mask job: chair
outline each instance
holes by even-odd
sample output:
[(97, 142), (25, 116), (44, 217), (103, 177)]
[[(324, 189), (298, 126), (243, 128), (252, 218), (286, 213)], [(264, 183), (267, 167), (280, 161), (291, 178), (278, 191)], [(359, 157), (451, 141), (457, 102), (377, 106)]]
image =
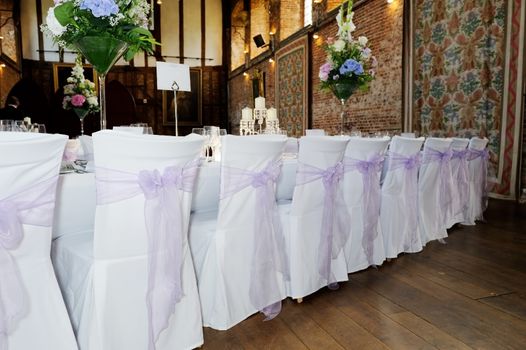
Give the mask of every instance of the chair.
[(0, 323), (0, 349), (17, 350), (37, 349), (48, 350), (73, 350), (77, 348), (73, 331), (53, 269), (50, 257), (51, 237), (56, 188), (62, 156), (65, 148), (67, 137), (63, 135), (57, 135), (1, 132), (0, 137)]
[(366, 268), (372, 265), (381, 265), (385, 259), (385, 249), (379, 222), (381, 194), (380, 189), (380, 176), (384, 157), (390, 138), (367, 138), (351, 137), (347, 146), (343, 162), (345, 169), (342, 186), (345, 203), (350, 215), (351, 221), (347, 227), (350, 237), (344, 248), (348, 273), (355, 272)]
[(343, 168), (342, 159), (349, 138), (322, 136), (310, 136), (300, 138), (299, 143), (298, 165), (292, 203), (280, 203), (280, 214), (283, 225), (286, 247), (288, 254), (291, 278), (287, 285), (288, 296), (298, 300), (326, 286), (333, 289), (337, 288), (337, 281), (348, 281), (345, 259), (342, 249), (348, 237), (347, 227), (350, 221), (341, 194), (340, 182), (343, 176)]
[(325, 136), (325, 131), (322, 129), (307, 129), (306, 132), (306, 136)]
[(187, 232), (193, 186), (198, 168), (198, 159), (204, 139), (197, 135), (182, 138), (166, 136), (138, 135), (105, 130), (93, 134), (94, 155), (96, 168), (97, 199), (94, 232), (63, 235), (54, 241), (53, 258), (60, 283), (81, 350), (143, 349), (188, 349), (200, 346), (203, 342), (201, 315), (193, 265), (187, 241)]
[(469, 142), (468, 151), (469, 190), (468, 200), (464, 216), (463, 225), (475, 225), (475, 220), (483, 220), (483, 214), (487, 206), (487, 171), (489, 156), (489, 152), (487, 148), (488, 139), (484, 138), (473, 137)]
[(414, 253), (422, 250), (422, 244), (420, 234), (418, 230), (418, 173), (421, 159), (420, 152), (425, 138), (410, 138), (394, 136), (390, 143), (388, 155), (385, 164), (386, 171), (381, 190), (380, 222), (384, 243), (386, 258), (396, 258), (401, 252)]
[(452, 153), (451, 164), (451, 170), (453, 182), (453, 189), (451, 199), (451, 205), (447, 213), (447, 223), (446, 228), (450, 228), (457, 223), (463, 222), (466, 208), (468, 204), (469, 182), (469, 176), (468, 161), (469, 151), (467, 147), (469, 143), (469, 139), (461, 138), (453, 138), (451, 146)]
[(428, 138), (425, 142), (419, 174), (418, 199), (419, 213), (419, 227), (422, 243), (425, 246), (429, 241), (436, 240), (443, 242), (443, 239), (447, 237), (446, 224), (448, 208), (451, 204), (452, 183), (451, 166), (450, 162), (452, 154), (451, 148), (452, 138)]
[(275, 192), (276, 183), (280, 173), (281, 157), (286, 142), (285, 138), (250, 137), (226, 135), (223, 140), (223, 149), (221, 169), (221, 184), (219, 210), (208, 213), (194, 213), (191, 218), (190, 231), (190, 243), (195, 263), (201, 300), (204, 326), (220, 330), (228, 329), (260, 310), (269, 319), (275, 317), (281, 309), (281, 300), (286, 297), (285, 281), (288, 277), (283, 239), (276, 205)]

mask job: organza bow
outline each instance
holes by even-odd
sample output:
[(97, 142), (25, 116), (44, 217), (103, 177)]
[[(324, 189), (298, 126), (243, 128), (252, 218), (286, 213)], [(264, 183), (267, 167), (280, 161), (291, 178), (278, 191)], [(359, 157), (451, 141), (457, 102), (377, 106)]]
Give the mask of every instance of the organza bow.
[(440, 222), (444, 225), (446, 224), (445, 219), (445, 213), (447, 212), (447, 208), (451, 205), (451, 184), (450, 161), (453, 153), (449, 149), (442, 152), (429, 147), (424, 149), (424, 163), (427, 164), (435, 162), (439, 162), (439, 182), (438, 209), (440, 217)]
[(474, 176), (474, 181), (476, 185), (480, 186), (482, 194), (481, 202), (482, 213), (486, 210), (487, 206), (488, 192), (489, 192), (487, 178), (488, 162), (490, 158), (490, 154), (488, 148), (481, 150), (469, 149), (468, 162), (481, 157), (480, 165), (480, 169), (476, 170)]
[(344, 174), (344, 168), (341, 161), (326, 169), (321, 169), (298, 161), (296, 186), (303, 185), (321, 179), (324, 187), (323, 213), (322, 217), (319, 247), (318, 264), (318, 268), (321, 278), (327, 281), (329, 288), (333, 289), (338, 288), (335, 277), (331, 269), (331, 261), (337, 257), (347, 241), (349, 234), (348, 225), (350, 221), (350, 217), (345, 205), (341, 191), (338, 191), (338, 186)]
[(146, 229), (148, 241), (148, 286), (146, 300), (149, 321), (148, 328), (148, 346), (150, 350), (155, 349), (155, 344), (161, 332), (167, 327), (176, 305), (183, 298), (182, 279), (184, 230), (184, 222), (179, 191), (192, 192), (199, 165), (198, 160), (187, 163), (184, 167), (172, 166), (164, 169), (162, 176), (158, 169), (150, 170), (142, 170), (137, 174), (104, 168), (98, 168), (96, 172), (98, 204), (107, 204), (131, 198), (143, 192), (145, 199), (144, 212)]
[(405, 155), (390, 151), (387, 162), (387, 171), (392, 171), (403, 168), (405, 171), (404, 177), (405, 187), (404, 203), (401, 205), (405, 205), (408, 209), (407, 214), (407, 218), (410, 235), (405, 237), (404, 248), (406, 251), (418, 245), (418, 195), (418, 172), (421, 161), (421, 157), (420, 152), (410, 155)]
[(381, 200), (379, 173), (382, 167), (384, 156), (380, 154), (375, 154), (368, 160), (361, 160), (348, 157), (344, 157), (344, 166), (346, 172), (356, 170), (361, 173), (362, 177), (363, 185), (362, 197), (363, 201), (363, 208), (362, 212), (363, 218), (363, 228), (362, 245), (369, 265), (374, 265), (374, 241), (378, 234), (377, 228), (380, 209), (380, 198)]
[[(275, 197), (275, 185), (281, 170), (281, 161), (270, 162), (262, 171), (252, 171), (233, 167), (223, 166), (222, 183), (220, 199), (225, 199), (250, 186), (256, 189), (256, 211), (255, 216), (258, 220), (254, 222), (254, 237), (253, 258), (251, 264), (251, 277), (249, 291), (249, 295), (252, 305), (266, 316), (265, 320), (271, 320), (281, 312), (281, 295), (277, 276), (279, 271), (286, 280), (290, 280), (289, 274), (288, 261), (285, 255), (284, 244), (284, 239), (280, 222)], [(268, 305), (268, 300), (279, 300)]]
[(28, 309), (28, 301), (21, 277), (10, 251), (18, 248), (23, 239), (23, 224), (46, 227), (52, 226), (56, 186), (58, 175), (29, 187), (20, 192), (0, 200), (0, 349), (7, 349), (7, 335), (16, 329), (17, 324), (24, 316)]

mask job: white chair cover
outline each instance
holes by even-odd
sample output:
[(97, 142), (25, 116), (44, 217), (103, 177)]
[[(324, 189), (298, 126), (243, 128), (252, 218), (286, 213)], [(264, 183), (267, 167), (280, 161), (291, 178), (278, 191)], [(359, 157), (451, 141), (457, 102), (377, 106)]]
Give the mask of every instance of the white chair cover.
[(468, 146), (469, 152), (468, 158), (469, 180), (469, 198), (464, 216), (463, 225), (475, 225), (475, 220), (483, 220), (483, 214), (487, 206), (487, 165), (489, 157), (489, 154), (487, 150), (488, 139), (484, 138), (473, 137), (470, 141)]
[(88, 161), (93, 161), (93, 144), (92, 137), (88, 135), (80, 135), (79, 138), (82, 148), (83, 154), (82, 159)]
[(422, 244), (420, 234), (418, 230), (418, 174), (421, 158), (420, 151), (425, 138), (410, 138), (394, 136), (389, 147), (389, 153), (386, 159), (384, 168), (386, 171), (381, 190), (382, 195), (381, 199), (380, 220), (385, 250), (387, 258), (396, 258), (401, 252), (410, 253), (422, 251)]
[[(200, 346), (203, 342), (201, 315), (194, 269), (187, 241), (187, 231), (192, 193), (171, 187), (179, 198), (180, 211), (171, 207), (165, 212), (164, 217), (175, 211), (181, 214), (180, 225), (170, 225), (175, 229), (168, 231), (163, 225), (152, 231), (157, 237), (154, 242), (170, 241), (170, 237), (179, 232), (181, 241), (175, 249), (176, 258), (182, 266), (173, 272), (181, 275), (180, 279), (173, 282), (178, 285), (182, 282), (182, 298), (163, 310), (157, 310), (155, 302), (161, 300), (163, 290), (149, 288), (152, 275), (149, 270), (152, 251), (157, 256), (165, 256), (161, 251), (150, 245), (149, 222), (145, 217), (150, 208), (146, 205), (151, 199), (142, 182), (138, 185), (136, 181), (152, 171), (162, 197), (171, 195), (165, 187), (166, 170), (175, 167), (180, 169), (199, 157), (204, 138), (200, 136), (178, 138), (166, 136), (137, 135), (104, 130), (93, 135), (96, 168), (98, 205), (96, 209), (94, 234), (64, 235), (54, 241), (53, 257), (63, 292), (76, 334), (80, 349), (125, 349), (129, 350), (162, 349), (190, 349)], [(128, 182), (133, 188), (133, 194), (122, 193), (108, 181), (116, 181), (118, 185), (123, 185), (129, 174), (133, 175)], [(172, 270), (162, 279), (158, 279), (158, 269), (155, 273), (156, 281), (173, 280)], [(154, 317), (159, 311), (169, 313), (165, 324), (163, 320)], [(161, 178), (156, 181), (154, 168), (158, 170)], [(157, 298), (152, 305), (147, 293)], [(118, 180), (116, 172), (121, 172), (123, 181)], [(103, 184), (108, 184), (106, 188), (98, 187)], [(175, 227), (183, 228), (177, 233)], [(160, 259), (159, 268), (164, 268)], [(115, 199), (121, 194), (122, 200)], [(166, 236), (157, 235), (163, 232)]]
[[(301, 298), (313, 293), (319, 289), (329, 285), (333, 287), (335, 282), (348, 280), (345, 258), (342, 248), (347, 235), (346, 229), (348, 216), (342, 198), (339, 201), (341, 193), (340, 180), (343, 175), (343, 167), (342, 160), (348, 138), (321, 136), (299, 138), (298, 169), (292, 203), (280, 204), (280, 214), (282, 219), (290, 265), (291, 281), (287, 285), (288, 296), (295, 298)], [(334, 179), (334, 192), (324, 186), (324, 182), (330, 185)], [(324, 222), (334, 229), (324, 230)], [(303, 174), (311, 172), (313, 181)]]
[(306, 136), (324, 136), (325, 134), (325, 133), (324, 129), (307, 129), (306, 132)]
[(347, 269), (349, 273), (358, 271), (373, 265), (381, 265), (385, 259), (385, 252), (383, 239), (379, 222), (381, 193), (380, 188), (380, 176), (384, 157), (390, 138), (367, 138), (351, 137), (347, 146), (344, 157), (345, 173), (342, 185), (346, 207), (350, 214), (351, 222), (349, 226), (350, 238), (345, 246), (345, 255), (347, 263)]
[(0, 350), (19, 350), (35, 349), (52, 350), (72, 350), (77, 349), (74, 335), (53, 269), (50, 257), (51, 237), (56, 186), (61, 161), (67, 140), (67, 136), (59, 135), (2, 132), (0, 138)]
[(429, 241), (443, 239), (447, 237), (446, 225), (447, 213), (448, 208), (451, 204), (452, 183), (451, 166), (450, 160), (452, 155), (451, 148), (452, 139), (448, 138), (428, 138), (425, 142), (421, 165), (419, 175), (419, 192), (418, 196), (419, 212), (419, 226), (422, 243), (425, 246)]
[[(248, 137), (228, 135), (223, 139), (223, 151), (221, 169), (221, 198), (218, 212), (192, 214), (190, 226), (190, 244), (195, 261), (202, 307), (204, 325), (215, 329), (226, 330), (258, 311), (264, 311), (269, 318), (277, 315), (265, 307), (279, 302), (286, 297), (286, 292), (284, 280), (287, 276), (285, 253), (282, 232), (280, 233), (275, 196), (276, 181), (280, 170), (281, 156), (286, 142), (285, 138)], [(275, 312), (279, 312), (280, 305), (276, 304)]]
[(469, 143), (469, 139), (461, 138), (453, 138), (451, 148), (452, 152), (451, 165), (451, 170), (453, 182), (453, 189), (451, 199), (451, 205), (447, 213), (447, 228), (450, 228), (457, 223), (464, 222), (464, 215), (468, 204), (469, 184), (469, 168), (468, 164), (469, 152), (467, 148)]

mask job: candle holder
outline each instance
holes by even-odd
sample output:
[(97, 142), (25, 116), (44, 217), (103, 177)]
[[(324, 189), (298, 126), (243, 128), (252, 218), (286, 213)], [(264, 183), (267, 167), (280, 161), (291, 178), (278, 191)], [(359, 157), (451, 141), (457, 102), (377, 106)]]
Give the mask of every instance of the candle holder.
[(267, 116), (267, 110), (265, 109), (256, 109), (256, 107), (253, 111), (254, 115), (254, 120), (257, 121), (259, 134), (260, 133), (262, 133), (263, 129), (262, 125), (265, 120)]
[(255, 130), (255, 120), (253, 119), (241, 119), (240, 124), (240, 135), (246, 136), (247, 135), (256, 135), (257, 133)]

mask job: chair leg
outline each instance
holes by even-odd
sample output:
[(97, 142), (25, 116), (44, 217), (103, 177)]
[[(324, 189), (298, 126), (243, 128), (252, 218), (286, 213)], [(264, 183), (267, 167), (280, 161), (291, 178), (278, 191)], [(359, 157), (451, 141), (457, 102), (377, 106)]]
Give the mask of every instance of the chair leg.
[(303, 302), (303, 298), (297, 298), (296, 301), (299, 305), (300, 304)]

